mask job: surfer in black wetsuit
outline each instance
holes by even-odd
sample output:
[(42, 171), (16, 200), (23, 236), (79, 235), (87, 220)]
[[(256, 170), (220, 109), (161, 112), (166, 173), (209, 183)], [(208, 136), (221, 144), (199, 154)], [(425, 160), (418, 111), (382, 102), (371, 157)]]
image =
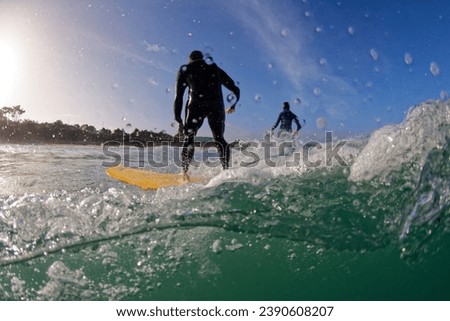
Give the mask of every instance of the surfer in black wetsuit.
[[(207, 64), (204, 59), (202, 52), (196, 50), (190, 53), (188, 64), (181, 66), (177, 76), (174, 109), (175, 119), (184, 129), (184, 139), (182, 151), (182, 165), (185, 176), (187, 176), (187, 172), (194, 153), (194, 139), (204, 120), (207, 118), (215, 143), (219, 153), (221, 163), (224, 169), (227, 169), (229, 165), (230, 148), (224, 138), (225, 122), (225, 113), (233, 113), (240, 96), (240, 90), (226, 72), (219, 68), (215, 63), (211, 64)], [(234, 93), (236, 100), (225, 112), (222, 90), (222, 85)], [(183, 95), (187, 87), (189, 87), (189, 93), (186, 105), (185, 118), (185, 122), (184, 127), (181, 115), (183, 104)]]
[(292, 121), (296, 122), (297, 130), (292, 135), (296, 135), (301, 128), (302, 127), (299, 120), (298, 119), (297, 115), (290, 111), (290, 106), (288, 102), (284, 102), (283, 105), (283, 111), (280, 113), (276, 122), (272, 128), (272, 132), (280, 123), (280, 131), (288, 132), (292, 132)]

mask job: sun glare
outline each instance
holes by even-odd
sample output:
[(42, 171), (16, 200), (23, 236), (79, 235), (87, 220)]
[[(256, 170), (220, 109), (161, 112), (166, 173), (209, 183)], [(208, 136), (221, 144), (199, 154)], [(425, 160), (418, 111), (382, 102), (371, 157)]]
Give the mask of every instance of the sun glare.
[(7, 101), (10, 100), (17, 80), (18, 74), (18, 61), (17, 54), (13, 47), (4, 42), (0, 41), (0, 107), (11, 102)]

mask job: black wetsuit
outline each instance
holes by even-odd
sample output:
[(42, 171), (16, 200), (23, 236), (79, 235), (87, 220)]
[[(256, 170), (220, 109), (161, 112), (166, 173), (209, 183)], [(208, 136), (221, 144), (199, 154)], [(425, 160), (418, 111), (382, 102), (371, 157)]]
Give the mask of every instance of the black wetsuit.
[(279, 116), (276, 122), (272, 128), (273, 131), (280, 123), (280, 130), (283, 131), (291, 132), (292, 130), (292, 121), (296, 122), (298, 132), (301, 128), (301, 126), (297, 116), (292, 112), (289, 110), (283, 110), (279, 115)]
[(208, 64), (202, 59), (190, 63), (181, 67), (177, 75), (176, 94), (174, 105), (175, 118), (178, 122), (182, 121), (181, 115), (183, 104), (183, 96), (186, 88), (189, 87), (189, 93), (186, 108), (184, 131), (185, 137), (183, 145), (182, 157), (183, 169), (186, 173), (194, 154), (194, 139), (205, 118), (208, 118), (208, 122), (224, 169), (228, 168), (229, 164), (229, 147), (224, 138), (225, 122), (225, 111), (222, 90), (222, 85), (234, 93), (239, 100), (240, 91), (231, 78), (220, 68), (215, 64)]

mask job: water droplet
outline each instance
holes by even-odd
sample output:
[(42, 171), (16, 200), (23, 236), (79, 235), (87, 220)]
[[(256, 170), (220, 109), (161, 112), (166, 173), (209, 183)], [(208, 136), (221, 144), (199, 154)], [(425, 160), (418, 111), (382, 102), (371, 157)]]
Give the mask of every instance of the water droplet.
[(449, 96), (447, 91), (442, 90), (440, 93), (440, 97), (443, 101), (444, 100), (448, 99), (448, 95)]
[(214, 62), (213, 58), (211, 54), (214, 50), (212, 47), (205, 47), (204, 52), (203, 50), (204, 56), (204, 60), (205, 58), (206, 63), (211, 64), (215, 63)]
[(181, 71), (184, 72), (188, 71), (187, 70), (187, 66), (185, 65), (184, 65), (181, 67)]
[(320, 58), (319, 61), (319, 65), (323, 66), (326, 65), (327, 62), (325, 58)]
[(316, 27), (315, 31), (318, 33), (324, 32), (323, 31), (323, 27), (321, 26), (317, 27)]
[(438, 76), (440, 73), (440, 69), (438, 65), (436, 64), (438, 63), (432, 62), (430, 65), (430, 72), (431, 72), (433, 76)]
[(370, 48), (370, 54), (373, 60), (376, 61), (378, 60), (379, 56), (376, 50), (372, 48), (371, 50)]
[(320, 88), (316, 87), (313, 89), (313, 93), (316, 97), (320, 95), (321, 93), (321, 92)]
[(231, 93), (227, 95), (227, 102), (231, 103), (231, 102), (235, 100), (235, 98), (236, 98), (234, 94)]
[(404, 58), (404, 60), (405, 64), (410, 65), (413, 63), (413, 56), (409, 53), (405, 53)]
[(356, 30), (355, 29), (353, 26), (349, 26), (347, 30), (349, 34), (353, 36), (354, 35)]
[(369, 89), (373, 88), (374, 84), (373, 82), (369, 81), (368, 80), (365, 84), (365, 87)]
[(131, 123), (127, 123), (124, 128), (124, 132), (128, 134), (131, 134), (133, 132), (134, 128)]
[(299, 98), (295, 98), (294, 103), (297, 104), (301, 104), (301, 99)]
[(273, 68), (273, 64), (272, 63), (268, 63), (268, 66), (267, 64), (268, 69), (272, 69)]
[(318, 129), (324, 129), (327, 125), (327, 121), (324, 117), (320, 117), (316, 119), (316, 125)]
[(254, 96), (254, 98), (255, 102), (259, 102), (261, 100), (261, 96), (257, 94)]
[(307, 17), (311, 17), (312, 16), (312, 12), (310, 11), (305, 11), (304, 15)]
[(124, 115), (122, 118), (122, 121), (126, 121), (126, 117)]
[(116, 83), (112, 85), (113, 90), (114, 89), (116, 89), (120, 86)]
[(288, 30), (287, 29), (283, 29), (281, 32), (281, 36), (283, 37), (287, 37), (288, 35)]
[(169, 88), (167, 88), (165, 89), (166, 93), (170, 93), (171, 91), (171, 89)]

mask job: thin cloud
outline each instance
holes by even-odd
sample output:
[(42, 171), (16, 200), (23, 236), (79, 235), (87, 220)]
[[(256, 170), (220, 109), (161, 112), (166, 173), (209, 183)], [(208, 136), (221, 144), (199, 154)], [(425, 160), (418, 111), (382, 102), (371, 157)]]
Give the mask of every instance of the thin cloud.
[(146, 51), (153, 52), (158, 52), (156, 53), (163, 52), (167, 52), (166, 48), (157, 44), (151, 44), (144, 40), (143, 43), (145, 45), (146, 49)]
[[(161, 63), (156, 62), (153, 60), (145, 57), (140, 54), (128, 50), (122, 45), (118, 44), (112, 39), (108, 39), (97, 34), (93, 32), (84, 32), (89, 34), (89, 38), (102, 46), (102, 47), (110, 52), (114, 53), (132, 61), (139, 62), (157, 69), (165, 71), (173, 74), (174, 72), (173, 70)], [(153, 52), (156, 52), (156, 50), (162, 51), (166, 50), (164, 48), (157, 45), (151, 45), (144, 41), (144, 43), (146, 46), (146, 51), (148, 51), (149, 46), (153, 48)]]
[(153, 86), (157, 86), (160, 84), (152, 77), (151, 77), (147, 79), (148, 83)]
[(105, 43), (104, 46), (110, 50), (130, 60), (140, 62), (152, 67), (171, 73), (175, 72), (166, 66), (160, 63), (155, 62), (154, 60), (143, 57), (140, 55), (130, 51), (124, 49), (123, 46), (118, 45), (108, 44)]
[(337, 91), (345, 91), (346, 95), (346, 100), (355, 99), (358, 93), (352, 84), (340, 77), (329, 73), (317, 63), (318, 59), (314, 56), (306, 45), (304, 40), (308, 35), (304, 34), (302, 29), (296, 28), (290, 28), (293, 21), (301, 22), (305, 17), (300, 15), (296, 12), (280, 11), (281, 9), (277, 2), (274, 6), (271, 2), (255, 0), (251, 1), (242, 1), (240, 6), (232, 6), (229, 8), (234, 16), (238, 19), (245, 29), (249, 30), (255, 40), (259, 42), (261, 49), (268, 54), (281, 71), (290, 82), (296, 91), (304, 92), (310, 89), (312, 83), (327, 81), (321, 94), (322, 101), (332, 102), (334, 106), (340, 106), (331, 111), (332, 114), (342, 112), (343, 116), (347, 113), (350, 108), (348, 102), (337, 99)]
[(308, 68), (299, 68), (299, 57), (305, 57), (306, 53), (304, 52), (301, 40), (306, 38), (295, 30), (291, 30), (284, 22), (291, 20), (285, 16), (282, 20), (267, 2), (260, 2), (255, 0), (253, 1), (244, 1), (242, 6), (235, 6), (231, 9), (244, 26), (244, 28), (250, 30), (254, 37), (268, 53), (268, 55), (274, 59), (276, 63), (286, 75), (291, 82), (297, 87), (301, 87), (301, 79), (305, 78), (305, 74), (310, 73), (309, 78), (321, 78), (317, 75), (310, 77), (317, 72), (313, 66), (305, 66)]

